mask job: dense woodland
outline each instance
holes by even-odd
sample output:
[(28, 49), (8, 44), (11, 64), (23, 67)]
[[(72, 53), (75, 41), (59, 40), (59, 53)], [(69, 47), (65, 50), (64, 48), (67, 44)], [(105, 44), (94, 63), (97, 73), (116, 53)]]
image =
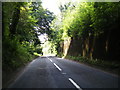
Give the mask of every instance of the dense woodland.
[(119, 69), (120, 61), (120, 46), (120, 37), (119, 32), (120, 18), (119, 13), (120, 15), (120, 4), (117, 2), (89, 2), (77, 3), (73, 3), (69, 2), (64, 5), (60, 5), (61, 17), (61, 19), (57, 18), (52, 22), (51, 28), (53, 31), (53, 33), (49, 36), (52, 43), (53, 43), (56, 45), (57, 55), (65, 58), (74, 60), (76, 61), (85, 63), (97, 67), (105, 69), (105, 68), (109, 70), (110, 71), (117, 72), (117, 75), (120, 68)]
[[(52, 42), (51, 49), (50, 49), (53, 53), (53, 45), (57, 53), (56, 56), (60, 56), (69, 57), (67, 56), (82, 57), (92, 59), (98, 59), (110, 61), (119, 61), (120, 59), (120, 38), (119, 32), (120, 18), (119, 14), (120, 12), (120, 5), (117, 1), (116, 3), (112, 2), (94, 2), (72, 3), (70, 2), (59, 6), (61, 13), (60, 17), (55, 16), (53, 13), (48, 10), (43, 8), (41, 4), (41, 2), (33, 2), (29, 3), (23, 2), (14, 2), (10, 3), (5, 2), (7, 3), (2, 3), (2, 12), (3, 16), (2, 25), (3, 30), (2, 33), (2, 48), (3, 48), (2, 52), (2, 56), (3, 70), (13, 70), (30, 61), (35, 57), (34, 53), (38, 53), (42, 55), (42, 50), (41, 43), (38, 37), (41, 34), (47, 34), (48, 36), (48, 40), (51, 44)], [(67, 51), (64, 50), (67, 48)], [(69, 46), (68, 44), (69, 41)]]
[[(69, 3), (65, 5), (61, 5), (60, 7), (61, 13), (62, 11), (61, 21), (56, 20), (52, 28), (54, 32), (51, 37), (53, 37), (52, 39), (57, 45), (58, 53), (63, 52), (65, 51), (61, 48), (60, 50), (59, 47), (59, 46), (61, 42), (63, 44), (62, 47), (66, 46), (62, 42), (67, 40), (70, 36), (71, 40), (71, 42), (69, 48), (67, 52), (67, 55), (72, 56), (81, 56), (89, 58), (99, 59), (106, 60), (119, 60), (120, 53), (120, 42), (119, 37), (120, 39), (119, 30), (119, 24), (120, 26), (119, 20), (120, 20), (119, 16), (120, 10), (119, 12), (120, 5), (119, 3), (109, 2), (82, 2), (84, 3), (75, 4)], [(56, 36), (56, 37), (53, 36), (57, 35)], [(59, 45), (58, 43), (59, 41)]]
[(12, 70), (17, 68), (22, 65), (23, 65), (29, 61), (36, 57), (34, 53), (36, 52), (37, 53), (42, 54), (42, 48), (40, 45), (41, 43), (39, 39), (38, 40), (38, 35), (45, 33), (50, 33), (49, 27), (50, 27), (49, 23), (54, 19), (54, 17), (53, 13), (47, 10), (42, 8), (41, 2), (36, 3), (36, 2), (29, 3), (23, 2), (5, 2), (7, 3), (2, 3), (3, 8), (2, 12), (3, 16), (3, 29), (2, 33), (3, 37), (2, 43), (3, 49), (3, 61), (2, 59), (3, 67), (3, 71), (6, 70)]

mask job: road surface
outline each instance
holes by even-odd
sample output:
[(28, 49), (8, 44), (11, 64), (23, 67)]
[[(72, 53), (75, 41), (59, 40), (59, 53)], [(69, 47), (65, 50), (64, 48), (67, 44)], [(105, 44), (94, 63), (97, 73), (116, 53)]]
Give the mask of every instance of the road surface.
[(118, 88), (118, 76), (113, 75), (109, 73), (107, 73), (101, 70), (93, 68), (92, 67), (69, 60), (64, 59), (56, 57), (38, 57), (38, 58), (32, 61), (24, 70), (17, 78), (9, 87), (10, 88), (74, 88), (79, 90), (83, 90), (86, 88)]

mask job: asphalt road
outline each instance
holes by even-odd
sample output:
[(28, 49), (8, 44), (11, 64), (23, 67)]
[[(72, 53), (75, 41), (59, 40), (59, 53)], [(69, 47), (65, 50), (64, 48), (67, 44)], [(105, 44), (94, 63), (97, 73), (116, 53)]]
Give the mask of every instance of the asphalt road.
[(10, 88), (75, 88), (80, 90), (84, 90), (86, 88), (118, 88), (118, 76), (116, 76), (112, 74), (108, 73), (98, 69), (93, 68), (89, 66), (82, 64), (69, 60), (64, 59), (55, 57), (39, 57), (31, 62), (17, 78), (9, 87)]

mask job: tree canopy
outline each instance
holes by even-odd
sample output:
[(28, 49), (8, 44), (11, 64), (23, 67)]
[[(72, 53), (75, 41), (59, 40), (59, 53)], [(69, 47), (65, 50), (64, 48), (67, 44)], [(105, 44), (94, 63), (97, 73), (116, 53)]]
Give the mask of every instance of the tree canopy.
[[(2, 69), (5, 69), (11, 68), (15, 69), (15, 67), (18, 67), (31, 59), (34, 55), (34, 53), (38, 52), (37, 53), (42, 55), (43, 52), (42, 51), (41, 43), (38, 37), (41, 34), (45, 33), (49, 34), (50, 32), (50, 24), (54, 18), (54, 17), (53, 13), (48, 10), (43, 8), (41, 4), (41, 2), (7, 2), (3, 2), (3, 11), (2, 9), (3, 17), (3, 39), (2, 37), (3, 45), (3, 64), (4, 68)], [(7, 68), (6, 67), (7, 64)]]
[[(62, 40), (64, 40), (69, 37), (70, 37), (77, 40), (77, 42), (81, 42), (83, 44), (82, 47), (83, 48), (85, 48), (87, 44), (89, 47), (85, 49), (82, 53), (80, 53), (81, 49), (78, 53), (83, 55), (83, 52), (85, 51), (87, 56), (87, 58), (90, 55), (93, 55), (89, 57), (91, 57), (94, 55), (90, 54), (95, 52), (92, 50), (96, 50), (98, 49), (94, 49), (98, 46), (94, 43), (99, 44), (96, 42), (98, 42), (96, 38), (100, 39), (103, 38), (105, 38), (101, 40), (101, 44), (97, 45), (99, 46), (100, 45), (104, 47), (103, 51), (107, 53), (106, 54), (101, 51), (96, 51), (99, 52), (100, 52), (106, 55), (107, 57), (108, 52), (112, 52), (112, 50), (110, 49), (111, 47), (112, 44), (110, 43), (113, 42), (108, 40), (113, 39), (111, 40), (115, 39), (112, 35), (112, 32), (116, 33), (116, 38), (118, 41), (117, 43), (119, 42), (117, 32), (118, 32), (119, 20), (119, 15), (120, 11), (119, 10), (120, 6), (119, 3), (115, 2), (89, 2), (73, 3), (70, 2), (70, 3), (64, 5), (60, 5), (61, 17), (60, 21), (59, 19), (55, 21), (54, 22), (52, 26), (53, 34), (52, 36), (56, 36), (56, 32), (57, 33), (57, 37), (51, 37), (53, 40), (60, 44)], [(115, 29), (115, 31), (112, 30)], [(114, 44), (117, 45), (119, 45), (118, 44)], [(108, 46), (109, 47), (109, 51), (108, 48)], [(87, 53), (89, 53), (89, 55), (88, 55)], [(105, 48), (106, 46), (106, 50)], [(100, 53), (99, 54), (100, 56)]]
[[(106, 55), (110, 56), (113, 54), (111, 53), (113, 49), (110, 49), (112, 47), (116, 47), (109, 41), (114, 41), (114, 38), (116, 41), (118, 37), (117, 32), (118, 32), (119, 20), (119, 15), (120, 11), (119, 10), (120, 6), (119, 3), (111, 2), (88, 2), (74, 3), (70, 2), (64, 5), (60, 5), (59, 8), (61, 12), (61, 16), (59, 18), (53, 14), (53, 13), (48, 10), (43, 8), (41, 4), (43, 2), (4, 2), (3, 5), (3, 33), (2, 31), (3, 37), (3, 61), (3, 65), (7, 65), (12, 67), (13, 68), (19, 66), (19, 64), (15, 62), (17, 62), (17, 60), (22, 64), (25, 62), (29, 61), (31, 56), (36, 52), (37, 52), (42, 55), (42, 50), (41, 43), (38, 37), (39, 35), (43, 34), (47, 34), (48, 38), (48, 39), (51, 43), (51, 48), (57, 51), (57, 54), (59, 54), (63, 55), (63, 47), (65, 46), (64, 42), (69, 38), (71, 38), (71, 40), (76, 40), (72, 42), (77, 42), (77, 43), (79, 47), (79, 51), (76, 50), (77, 53), (82, 55), (83, 56), (90, 57), (102, 55), (100, 56), (101, 58), (103, 54), (108, 54)], [(116, 34), (116, 37), (112, 38), (111, 37), (111, 33)], [(104, 48), (100, 50), (99, 50), (95, 48), (99, 48), (98, 47)], [(8, 56), (10, 56), (12, 60), (9, 60)], [(116, 50), (115, 52), (119, 52), (116, 49), (113, 50)], [(96, 52), (100, 52), (97, 55)], [(75, 45), (72, 46), (71, 42), (71, 48)], [(118, 47), (118, 44), (115, 45)], [(102, 39), (100, 38), (104, 38), (104, 40)], [(101, 40), (101, 44), (99, 43)], [(112, 30), (115, 29), (115, 31)], [(18, 60), (16, 57), (17, 56)]]

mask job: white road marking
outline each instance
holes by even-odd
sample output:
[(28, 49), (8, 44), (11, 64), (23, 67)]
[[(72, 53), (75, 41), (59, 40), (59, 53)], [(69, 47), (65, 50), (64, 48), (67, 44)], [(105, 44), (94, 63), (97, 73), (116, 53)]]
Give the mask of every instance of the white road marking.
[(52, 62), (54, 62), (50, 59), (48, 59)]
[(54, 62), (52, 60), (49, 61)]
[(62, 71), (62, 69), (58, 67), (55, 63), (53, 63), (59, 71)]
[(83, 90), (79, 87), (81, 86), (79, 86), (70, 78), (68, 78), (71, 83), (79, 90)]
[(35, 63), (35, 59), (30, 63), (31, 65), (34, 61)]
[[(79, 87), (81, 86), (79, 86), (70, 78), (68, 78), (71, 83), (79, 90), (83, 90)], [(53, 63), (56, 68), (60, 71), (62, 71), (62, 70), (59, 66), (54, 63)], [(51, 59), (47, 57), (51, 62), (53, 62), (52, 59)], [(65, 74), (67, 73), (63, 73), (61, 74)], [(62, 58), (57, 58), (60, 59)]]
[(61, 58), (56, 58), (59, 59), (63, 59)]
[(65, 75), (67, 73), (61, 73)]
[[(63, 70), (59, 67), (59, 66), (54, 63), (53, 63), (58, 70), (61, 71)], [(51, 62), (53, 62), (52, 59), (48, 58)]]
[(48, 59), (52, 62), (53, 62), (49, 57)]

